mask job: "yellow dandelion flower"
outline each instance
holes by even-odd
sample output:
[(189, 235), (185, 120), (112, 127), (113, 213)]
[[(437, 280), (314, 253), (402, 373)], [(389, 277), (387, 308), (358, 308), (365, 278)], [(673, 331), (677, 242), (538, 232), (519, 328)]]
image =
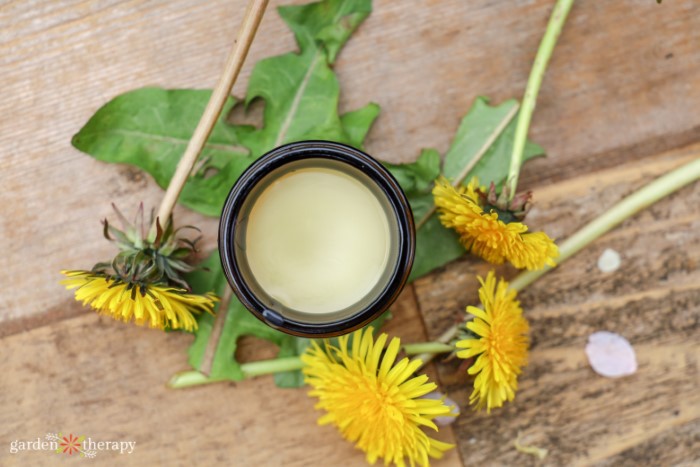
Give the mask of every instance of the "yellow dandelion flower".
[(60, 281), (68, 290), (75, 289), (75, 299), (93, 308), (99, 313), (126, 322), (134, 321), (137, 325), (148, 325), (154, 328), (164, 329), (166, 326), (172, 329), (196, 330), (198, 326), (193, 314), (203, 312), (213, 313), (214, 303), (218, 300), (213, 294), (199, 295), (189, 293), (183, 289), (158, 285), (150, 285), (146, 286), (125, 282), (104, 274), (88, 271), (79, 270), (75, 271), (60, 271), (69, 278)]
[(482, 285), (479, 291), (479, 296), (484, 310), (469, 305), (466, 311), (474, 316), (474, 320), (467, 323), (467, 329), (478, 337), (470, 337), (457, 342), (456, 347), (464, 350), (457, 351), (457, 356), (464, 359), (476, 356), (475, 362), (468, 370), (469, 375), (477, 375), (474, 382), (474, 388), (469, 402), (476, 405), (477, 410), (486, 407), (487, 411), (502, 406), (504, 402), (513, 400), (517, 389), (517, 379), (522, 367), (526, 365), (529, 342), (527, 335), (529, 330), (528, 322), (523, 316), (519, 302), (516, 298), (516, 292), (508, 289), (508, 283), (502, 279), (497, 283), (495, 275), (491, 270), (485, 280), (478, 278)]
[(387, 339), (387, 334), (380, 334), (375, 343), (371, 328), (353, 332), (351, 343), (348, 335), (339, 337), (337, 347), (328, 341), (321, 345), (314, 341), (303, 356), (305, 381), (314, 388), (308, 394), (319, 398), (316, 408), (326, 410), (326, 414), (319, 419), (319, 425), (332, 424), (338, 428), (343, 437), (365, 452), (367, 460), (371, 465), (381, 458), (385, 464), (406, 465), (406, 458), (410, 465), (429, 465), (429, 458), (441, 458), (444, 452), (454, 446), (429, 437), (420, 427), (425, 426), (437, 431), (437, 427), (433, 421), (435, 417), (450, 415), (450, 408), (441, 400), (420, 398), (435, 390), (437, 386), (424, 375), (412, 376), (420, 366), (420, 361), (410, 361), (407, 357), (395, 364), (401, 341), (397, 338), (392, 339), (383, 356), (382, 352)]
[(516, 267), (534, 270), (540, 269), (546, 265), (555, 266), (554, 259), (559, 255), (557, 245), (544, 232), (530, 232), (525, 224), (516, 221), (504, 222), (499, 214), (505, 217), (505, 213), (499, 211), (494, 207), (485, 206), (484, 197), (479, 195), (480, 188), (475, 178), (465, 187), (454, 188), (444, 177), (437, 180), (433, 190), (434, 202), (440, 214), (441, 223), (446, 227), (455, 229), (460, 236), (461, 242), (468, 250), (493, 264), (501, 264), (507, 260)]

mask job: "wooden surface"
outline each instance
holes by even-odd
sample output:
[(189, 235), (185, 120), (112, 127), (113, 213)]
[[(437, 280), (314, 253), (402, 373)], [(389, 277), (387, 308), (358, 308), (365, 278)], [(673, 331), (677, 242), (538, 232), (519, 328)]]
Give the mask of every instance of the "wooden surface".
[[(140, 86), (212, 87), (243, 11), (244, 1), (7, 1), (0, 4), (0, 77), (5, 95), (0, 101), (0, 238), (4, 244), (0, 264), (0, 346), (0, 465), (49, 464), (57, 458), (48, 452), (8, 454), (12, 439), (34, 439), (50, 431), (74, 432), (101, 439), (135, 440), (138, 446), (132, 455), (101, 453), (94, 461), (101, 464), (178, 465), (364, 465), (363, 455), (329, 428), (314, 425), (318, 415), (304, 390), (277, 390), (269, 378), (177, 391), (163, 387), (172, 373), (186, 368), (186, 350), (192, 338), (123, 325), (82, 309), (58, 283), (61, 268), (87, 268), (112, 254), (112, 247), (102, 239), (98, 220), (110, 214), (112, 200), (126, 211), (139, 202), (156, 206), (162, 193), (148, 177), (133, 169), (96, 162), (71, 148), (69, 139), (99, 106), (118, 94)], [(459, 448), (438, 464), (535, 465), (534, 458), (513, 449), (515, 438), (550, 450), (544, 465), (691, 465), (700, 462), (700, 407), (698, 361), (700, 353), (700, 186), (696, 183), (630, 220), (521, 294), (532, 328), (533, 349), (515, 403), (488, 416), (465, 409), (453, 429)], [(691, 0), (598, 2), (581, 0), (575, 4), (544, 82), (531, 133), (550, 155), (526, 166), (521, 186), (534, 189), (537, 204), (529, 223), (561, 239), (642, 183), (700, 154), (700, 71), (700, 4)], [(487, 94), (497, 101), (520, 96), (553, 1), (375, 1), (375, 10), (341, 54), (336, 68), (342, 84), (341, 110), (355, 108), (371, 99), (383, 108), (366, 146), (371, 155), (394, 162), (414, 160), (422, 146), (444, 150), (475, 95)], [(486, 272), (482, 264), (464, 258), (407, 288), (388, 330), (413, 342), (436, 336), (477, 299), (474, 272)], [(620, 332), (636, 347), (640, 367), (636, 376), (615, 380), (598, 377), (588, 368), (583, 351), (588, 334), (603, 329)], [(254, 61), (293, 49), (292, 36), (271, 7), (234, 92), (243, 94)], [(463, 405), (469, 395), (464, 370), (453, 362), (437, 365), (444, 390)], [(203, 227), (208, 247), (213, 247), (217, 222), (179, 208), (178, 221)], [(595, 263), (605, 247), (620, 251), (623, 265), (615, 273), (601, 274)], [(263, 358), (274, 350), (258, 342), (247, 342), (242, 352), (247, 359)]]

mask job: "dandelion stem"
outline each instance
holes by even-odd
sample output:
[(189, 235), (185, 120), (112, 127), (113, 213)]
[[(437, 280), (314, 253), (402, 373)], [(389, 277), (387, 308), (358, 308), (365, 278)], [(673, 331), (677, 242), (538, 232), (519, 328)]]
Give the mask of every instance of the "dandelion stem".
[[(561, 243), (559, 247), (560, 255), (557, 259), (559, 265), (607, 232), (645, 208), (687, 185), (700, 179), (700, 153), (694, 160), (679, 167), (663, 175), (622, 200)], [(510, 289), (520, 291), (554, 268), (548, 266), (536, 271), (525, 271), (518, 275), (510, 284)], [(447, 330), (437, 341), (447, 343), (456, 338), (460, 325), (455, 325)], [(432, 358), (432, 354), (426, 353), (418, 356), (426, 365)]]
[[(241, 364), (240, 368), (246, 378), (250, 378), (263, 375), (303, 369), (303, 363), (300, 357), (287, 357), (282, 358), (249, 362)], [(196, 370), (179, 372), (173, 376), (167, 385), (171, 388), (177, 389), (226, 381), (232, 381), (228, 378), (212, 378), (207, 376), (201, 372)], [(402, 346), (407, 355), (424, 354), (429, 355), (429, 360), (435, 354), (450, 352), (454, 350), (454, 346), (438, 342), (425, 342), (409, 344)]]
[(220, 382), (229, 380), (225, 378), (218, 379), (211, 378), (196, 370), (191, 370), (189, 371), (183, 371), (173, 375), (167, 385), (171, 388), (176, 389)]
[[(246, 378), (282, 372), (298, 370), (304, 366), (299, 356), (282, 358), (243, 363), (240, 368)], [(175, 374), (168, 383), (168, 387), (176, 389), (207, 384), (225, 381), (231, 381), (231, 378), (211, 378), (196, 370), (185, 371)]]
[[(604, 213), (586, 225), (559, 245), (560, 256), (556, 259), (560, 264), (578, 252), (583, 248), (631, 216), (688, 184), (700, 179), (700, 157), (658, 178), (621, 201)], [(519, 291), (553, 268), (548, 266), (540, 270), (523, 272), (511, 282), (510, 288)]]
[[(455, 339), (459, 331), (459, 327), (457, 324), (446, 330), (437, 340), (438, 343), (447, 344)], [(415, 356), (412, 360), (420, 360), (423, 364), (423, 366), (432, 360), (434, 356), (434, 354), (430, 352), (424, 352)], [(454, 348), (451, 349), (454, 350)]]
[[(179, 162), (159, 208), (156, 220), (160, 220), (161, 226), (165, 225), (169, 218), (176, 202), (209, 136), (213, 129), (240, 71), (254, 37), (263, 16), (268, 0), (250, 0), (236, 38), (230, 51), (223, 71), (200, 120)], [(155, 222), (151, 229), (151, 235), (155, 235), (156, 227)]]
[(532, 116), (535, 108), (537, 97), (545, 71), (568, 14), (575, 0), (557, 0), (551, 15), (544, 35), (539, 46), (528, 80), (517, 122), (515, 133), (510, 167), (506, 186), (509, 199), (512, 200), (516, 193), (523, 153)]
[(435, 354), (452, 352), (456, 349), (451, 345), (440, 342), (423, 342), (421, 343), (413, 343), (404, 345), (403, 349), (407, 355), (428, 354)]
[(303, 368), (303, 363), (300, 357), (285, 357), (287, 358), (282, 358), (245, 363), (241, 365), (241, 368), (246, 377), (251, 377), (274, 373), (284, 372), (288, 371), (299, 370)]

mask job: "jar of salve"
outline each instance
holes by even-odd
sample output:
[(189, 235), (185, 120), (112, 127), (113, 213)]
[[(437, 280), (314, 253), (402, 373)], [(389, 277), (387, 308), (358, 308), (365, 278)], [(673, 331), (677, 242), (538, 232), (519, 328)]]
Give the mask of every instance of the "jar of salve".
[(269, 325), (289, 334), (307, 337), (328, 337), (348, 333), (370, 322), (390, 306), (403, 288), (410, 272), (415, 252), (415, 229), (410, 207), (397, 182), (381, 164), (365, 153), (343, 144), (323, 141), (303, 141), (279, 147), (261, 157), (244, 172), (231, 190), (222, 212), (219, 233), (219, 250), (225, 275), (237, 297), (254, 315)]

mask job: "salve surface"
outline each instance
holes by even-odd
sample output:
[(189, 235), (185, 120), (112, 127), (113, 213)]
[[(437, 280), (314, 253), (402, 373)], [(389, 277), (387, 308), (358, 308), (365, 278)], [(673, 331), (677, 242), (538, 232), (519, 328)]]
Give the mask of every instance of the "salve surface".
[(328, 313), (341, 310), (358, 302), (370, 292), (380, 279), (386, 267), (390, 249), (389, 220), (377, 197), (358, 180), (338, 170), (322, 168), (305, 168), (284, 175), (267, 187), (255, 202), (250, 213), (246, 233), (246, 255), (251, 271), (262, 288), (272, 297), (289, 308), (308, 313)]

